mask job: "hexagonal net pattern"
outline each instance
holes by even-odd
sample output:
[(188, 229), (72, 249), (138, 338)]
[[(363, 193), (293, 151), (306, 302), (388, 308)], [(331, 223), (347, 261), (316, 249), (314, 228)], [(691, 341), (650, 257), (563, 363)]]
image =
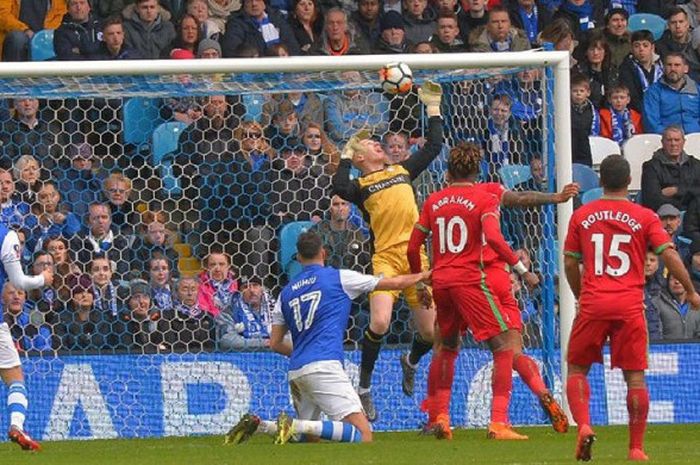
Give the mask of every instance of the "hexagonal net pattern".
[[(388, 164), (401, 163), (423, 144), (428, 119), (415, 91), (393, 97), (380, 92), (375, 73), (328, 72), (264, 75), (173, 76), (2, 80), (0, 116), (2, 223), (20, 234), (22, 263), (30, 275), (53, 266), (57, 275), (52, 286), (25, 293), (7, 284), (3, 293), (4, 317), (21, 353), (29, 355), (24, 368), (35, 395), (32, 422), (36, 435), (45, 438), (133, 436), (219, 432), (252, 406), (270, 415), (288, 404), (284, 387), (285, 363), (267, 352), (271, 311), (280, 288), (301, 268), (294, 258), (295, 240), (301, 230), (315, 229), (324, 237), (330, 265), (370, 273), (371, 237), (359, 208), (333, 195), (333, 179), (344, 143), (358, 130), (367, 129), (384, 144)], [(418, 204), (444, 184), (449, 146), (468, 139), (484, 149), (482, 180), (503, 182), (509, 189), (548, 191), (552, 182), (552, 112), (547, 110), (552, 85), (540, 68), (415, 73), (417, 84), (430, 77), (443, 87), (444, 150), (414, 182)], [(554, 314), (556, 243), (553, 208), (538, 207), (502, 210), (502, 229), (506, 238), (543, 277), (543, 287), (531, 293), (513, 276), (514, 290), (523, 312), (525, 346), (551, 351), (555, 345)], [(407, 305), (400, 299), (386, 343), (410, 344), (414, 328)], [(345, 337), (349, 349), (356, 349), (369, 320), (366, 297), (355, 302)], [(404, 428), (416, 426), (416, 404), (394, 405), (379, 428)], [(188, 376), (195, 376), (213, 412), (194, 414), (187, 408)], [(145, 402), (163, 403), (164, 421), (154, 423), (142, 409)], [(479, 417), (461, 411), (455, 424), (480, 424)], [(381, 360), (374, 383), (395, 376), (395, 366), (385, 372)], [(247, 394), (230, 394), (244, 383), (255, 384)], [(94, 413), (104, 404), (110, 413), (107, 420)], [(184, 393), (166, 390), (165, 382), (181, 388)], [(514, 401), (532, 406), (532, 399), (516, 397)], [(235, 409), (226, 399), (241, 396)], [(232, 374), (227, 364), (246, 367)], [(533, 410), (529, 420), (540, 421), (540, 414)], [(234, 390), (215, 389), (218, 381)], [(467, 346), (480, 350), (468, 336)], [(348, 360), (360, 360), (353, 351)]]

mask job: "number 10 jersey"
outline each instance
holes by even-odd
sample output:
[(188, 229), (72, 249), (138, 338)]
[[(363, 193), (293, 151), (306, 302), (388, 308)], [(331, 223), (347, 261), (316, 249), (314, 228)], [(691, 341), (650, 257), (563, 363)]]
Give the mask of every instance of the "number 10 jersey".
[(495, 251), (484, 242), (482, 227), (482, 219), (487, 215), (499, 215), (500, 199), (478, 184), (453, 185), (430, 195), (424, 204), (416, 227), (431, 235), (433, 272), (432, 279), (434, 289), (448, 288), (455, 286), (479, 284), (482, 279), (482, 269), (499, 259)]

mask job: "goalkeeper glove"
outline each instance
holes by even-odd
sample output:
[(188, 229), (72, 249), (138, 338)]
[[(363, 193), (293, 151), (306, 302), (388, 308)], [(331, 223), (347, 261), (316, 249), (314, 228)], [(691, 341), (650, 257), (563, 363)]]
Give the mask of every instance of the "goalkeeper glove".
[(362, 141), (370, 138), (370, 134), (368, 130), (362, 129), (356, 133), (349, 139), (341, 153), (341, 160), (352, 160), (356, 152), (360, 151), (364, 148), (361, 144)]
[(426, 107), (426, 113), (430, 116), (440, 116), (440, 106), (442, 94), (442, 89), (440, 85), (427, 79), (422, 86), (418, 90), (418, 94), (420, 99)]

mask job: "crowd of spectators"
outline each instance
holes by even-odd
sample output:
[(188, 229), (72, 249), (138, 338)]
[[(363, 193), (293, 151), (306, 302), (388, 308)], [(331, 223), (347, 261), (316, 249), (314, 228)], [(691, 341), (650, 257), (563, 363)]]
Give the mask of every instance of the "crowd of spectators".
[[(253, 118), (240, 95), (164, 98), (159, 112), (164, 119), (185, 123), (171, 168), (182, 194), (170, 204), (156, 194), (163, 187), (154, 167), (139, 168), (140, 149), (122, 142), (121, 103), (105, 99), (60, 101), (59, 109), (49, 101), (21, 97), (0, 106), (0, 221), (21, 234), (23, 260), (30, 273), (54, 266), (58, 276), (52, 287), (28, 294), (7, 284), (2, 292), (4, 315), (21, 350), (83, 352), (235, 350), (266, 347), (275, 295), (288, 272), (277, 258), (279, 229), (290, 222), (310, 221), (324, 238), (330, 265), (369, 272), (369, 240), (365, 223), (347, 202), (333, 194), (332, 183), (343, 143), (360, 128), (370, 129), (382, 141), (390, 163), (400, 163), (422, 142), (422, 115), (414, 92), (391, 98), (379, 91), (353, 88), (363, 77), (350, 70), (339, 77), (348, 85), (342, 91), (276, 93), (265, 97), (260, 114)], [(35, 1), (0, 0), (0, 40), (3, 61), (28, 61), (31, 38), (42, 29), (53, 29), (56, 60), (207, 59), (274, 56), (525, 51), (548, 44), (571, 53), (573, 162), (592, 165), (588, 136), (601, 135), (621, 144), (643, 132), (662, 134), (662, 148), (642, 167), (642, 188), (636, 200), (658, 212), (687, 263), (696, 285), (700, 287), (700, 162), (684, 150), (684, 135), (700, 131), (700, 101), (696, 79), (700, 78), (700, 1), (512, 0), (119, 0), (57, 0)], [(445, 84), (446, 143), (469, 138), (484, 146), (483, 180), (500, 181), (499, 168), (511, 164), (529, 164), (533, 177), (515, 190), (547, 190), (544, 161), (542, 69), (526, 69), (512, 75)], [(700, 313), (689, 310), (681, 288), (652, 253), (647, 259), (647, 312), (652, 340), (700, 338)], [(525, 262), (540, 268), (541, 210), (503, 211), (504, 233)], [(522, 308), (530, 345), (540, 344), (541, 295), (527, 291), (514, 276), (514, 291)], [(667, 20), (667, 29), (657, 41), (650, 31), (628, 31), (629, 15), (641, 12), (656, 13)], [(445, 153), (414, 183), (420, 201), (444, 181)], [(203, 264), (201, 274), (181, 273), (176, 243), (183, 241)], [(357, 341), (367, 316), (357, 303), (347, 341)], [(393, 330), (408, 332), (406, 317)]]

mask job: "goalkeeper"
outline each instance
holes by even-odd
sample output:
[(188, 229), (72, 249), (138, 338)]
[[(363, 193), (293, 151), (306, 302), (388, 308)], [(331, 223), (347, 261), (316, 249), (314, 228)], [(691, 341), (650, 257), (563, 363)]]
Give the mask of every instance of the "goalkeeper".
[[(443, 131), (440, 110), (442, 91), (438, 84), (428, 81), (417, 91), (429, 117), (426, 143), (421, 149), (399, 164), (387, 165), (388, 158), (379, 141), (371, 140), (369, 132), (361, 131), (350, 138), (342, 153), (339, 167), (333, 181), (334, 192), (344, 199), (354, 203), (359, 207), (370, 227), (373, 252), (372, 261), (373, 273), (387, 278), (408, 273), (409, 267), (406, 256), (409, 238), (419, 215), (412, 185), (412, 181), (421, 174), (440, 153), (443, 140)], [(378, 291), (370, 294), (370, 323), (363, 336), (359, 389), (358, 393), (369, 421), (374, 421), (377, 416), (370, 389), (372, 375), (384, 336), (389, 331), (394, 303), (400, 291)], [(414, 286), (402, 291), (408, 304), (413, 311), (416, 329), (410, 353), (401, 355), (401, 365), (403, 374), (402, 389), (407, 396), (413, 395), (415, 370), (419, 361), (432, 347), (435, 312), (431, 302), (422, 302)], [(361, 176), (354, 180), (350, 179), (351, 164), (361, 171)], [(428, 269), (427, 255), (422, 250), (423, 269)]]

